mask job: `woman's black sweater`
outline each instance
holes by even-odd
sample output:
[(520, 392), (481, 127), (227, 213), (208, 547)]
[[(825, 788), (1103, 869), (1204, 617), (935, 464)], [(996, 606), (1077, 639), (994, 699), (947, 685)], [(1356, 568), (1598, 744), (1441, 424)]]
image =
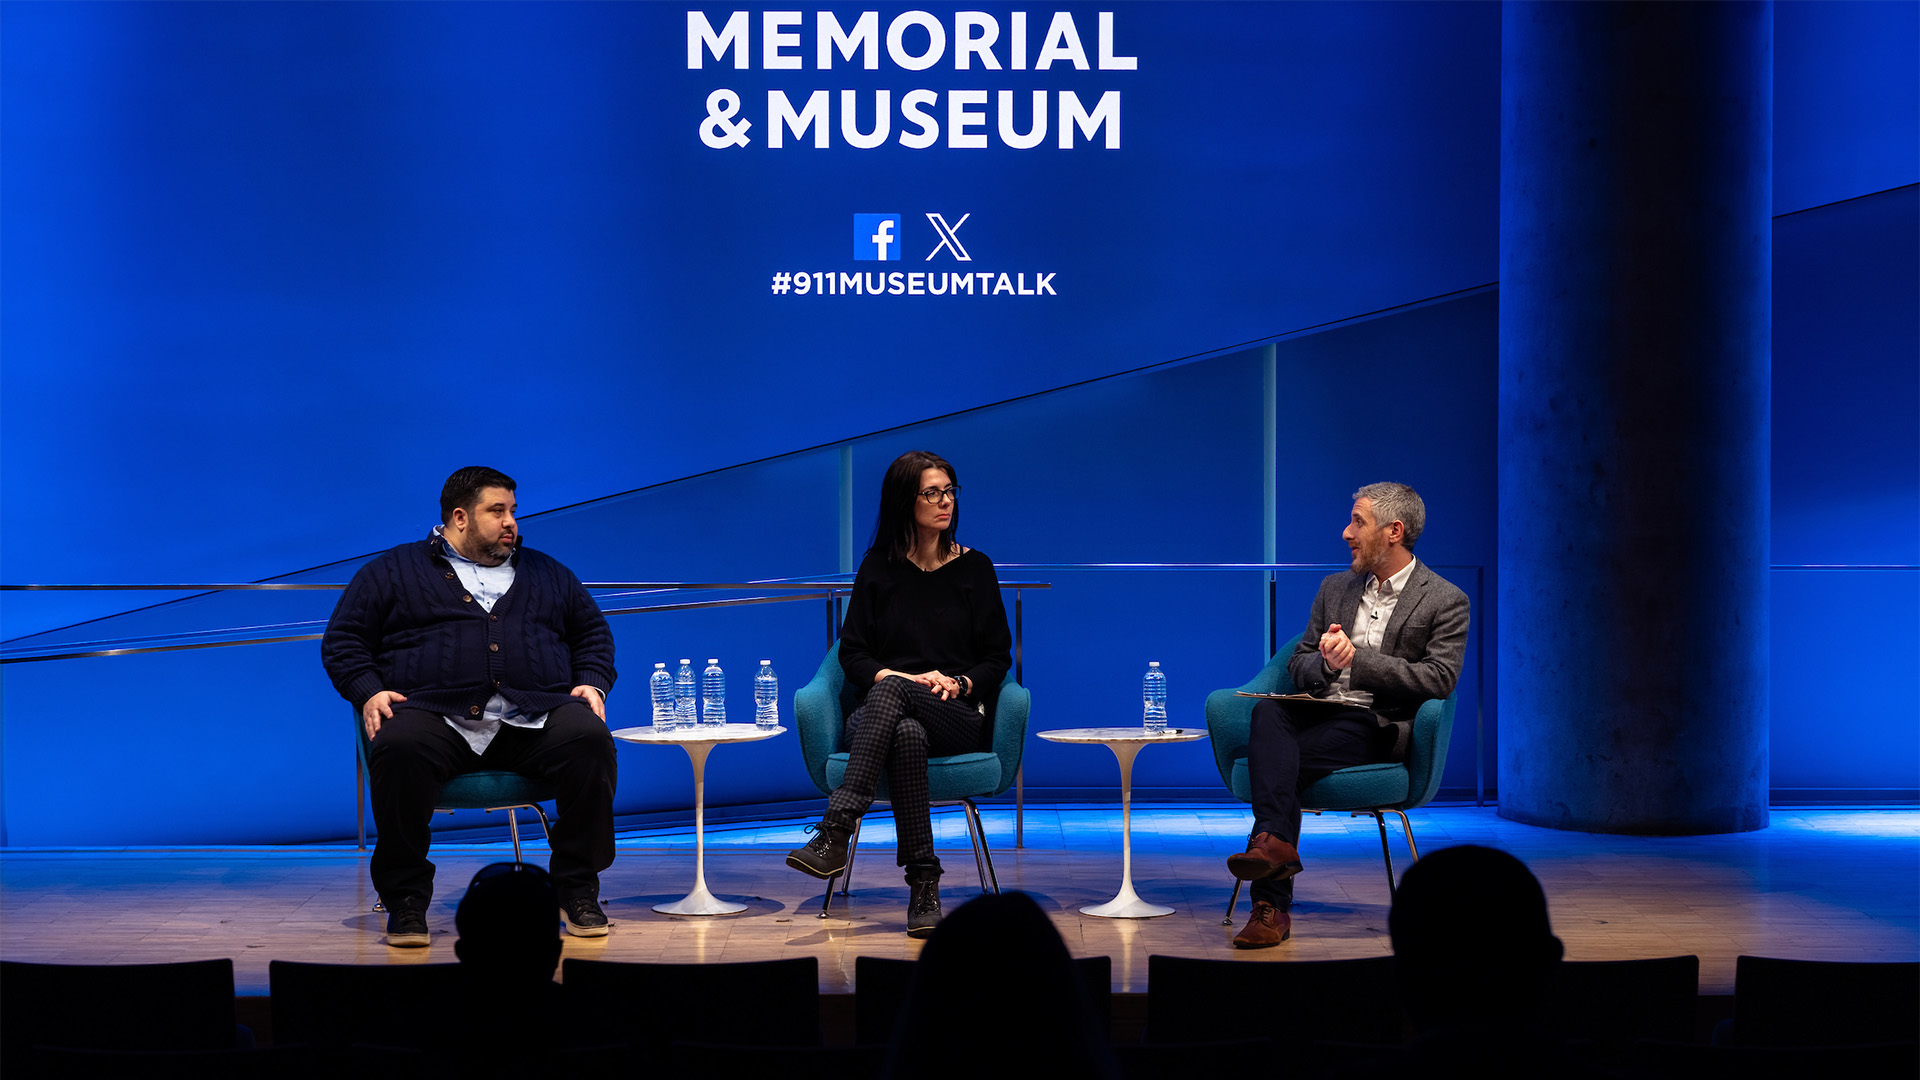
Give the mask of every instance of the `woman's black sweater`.
[(870, 550), (858, 570), (842, 627), (839, 659), (847, 679), (842, 704), (848, 713), (859, 705), (883, 668), (917, 674), (937, 670), (951, 677), (966, 676), (972, 684), (972, 697), (983, 705), (989, 732), (1001, 682), (1011, 666), (1011, 636), (994, 566), (986, 554), (970, 549), (931, 573), (911, 564)]

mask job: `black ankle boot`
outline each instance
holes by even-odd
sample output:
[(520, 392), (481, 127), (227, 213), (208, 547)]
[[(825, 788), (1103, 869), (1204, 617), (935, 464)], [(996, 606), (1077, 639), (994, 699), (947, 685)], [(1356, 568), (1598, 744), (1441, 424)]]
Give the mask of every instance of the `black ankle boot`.
[(924, 938), (930, 935), (943, 917), (939, 892), (938, 875), (910, 881), (910, 898), (908, 918), (908, 933), (911, 937)]
[(845, 872), (848, 861), (848, 842), (852, 828), (824, 819), (820, 824), (807, 827), (814, 835), (805, 845), (788, 853), (786, 861), (789, 866), (816, 878), (830, 879)]

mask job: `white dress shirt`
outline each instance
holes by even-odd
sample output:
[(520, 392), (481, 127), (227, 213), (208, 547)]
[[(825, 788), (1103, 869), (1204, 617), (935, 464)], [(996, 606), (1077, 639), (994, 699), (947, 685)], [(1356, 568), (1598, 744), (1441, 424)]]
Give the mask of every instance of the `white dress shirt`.
[[(1364, 649), (1378, 650), (1398, 599), (1411, 576), (1418, 560), (1410, 560), (1408, 564), (1383, 582), (1373, 575), (1368, 578), (1352, 625), (1345, 627), (1348, 636), (1357, 650)], [(1373, 693), (1351, 689), (1351, 667), (1338, 671), (1330, 697), (1368, 707), (1373, 703)]]

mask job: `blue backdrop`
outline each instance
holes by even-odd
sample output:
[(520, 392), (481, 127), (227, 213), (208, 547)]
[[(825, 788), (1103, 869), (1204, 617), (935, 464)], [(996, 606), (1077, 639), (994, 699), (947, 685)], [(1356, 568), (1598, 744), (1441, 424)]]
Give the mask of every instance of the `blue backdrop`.
[[(447, 471), (480, 460), (517, 475), (528, 512), (636, 493), (530, 519), (528, 537), (591, 578), (730, 578), (828, 572), (840, 567), (840, 445), (852, 453), (855, 548), (865, 545), (878, 469), (910, 444), (943, 450), (967, 473), (969, 538), (1002, 562), (1259, 560), (1263, 544), (1262, 356), (1244, 346), (1277, 337), (1277, 558), (1332, 561), (1348, 491), (1382, 475), (1411, 480), (1433, 503), (1423, 557), (1495, 575), (1492, 291), (1497, 208), (1499, 8), (1488, 4), (1134, 4), (1115, 6), (1104, 68), (1099, 6), (1065, 5), (1088, 67), (1079, 69), (1051, 8), (1026, 12), (1025, 68), (1014, 66), (1014, 6), (990, 5), (998, 66), (957, 67), (958, 9), (926, 9), (946, 43), (930, 67), (904, 67), (886, 46), (903, 6), (875, 9), (876, 66), (817, 54), (818, 13), (774, 27), (799, 67), (769, 67), (765, 12), (746, 8), (743, 42), (690, 68), (686, 7), (541, 4), (226, 5), (6, 5), (0, 76), (0, 576), (6, 581), (246, 580), (315, 566), (311, 580), (343, 580), (349, 559), (421, 533)], [(1911, 791), (1920, 744), (1913, 701), (1920, 461), (1915, 445), (1920, 149), (1914, 3), (1780, 3), (1776, 15), (1774, 520), (1710, 525), (1716, 536), (1771, 528), (1775, 563), (1842, 565), (1775, 581), (1775, 788)], [(0, 802), (10, 843), (183, 842), (337, 837), (351, 828), (348, 721), (306, 644), (0, 668)], [(1170, 664), (1176, 710), (1257, 668), (1265, 637), (1261, 586), (1248, 575), (1033, 573), (1058, 587), (1029, 601), (1028, 680), (1051, 727), (1129, 710), (1146, 659)], [(627, 702), (653, 660), (774, 656), (790, 690), (809, 675), (826, 641), (821, 613), (798, 607), (618, 619)], [(1851, 696), (1908, 703), (1864, 718), (1843, 710), (1800, 640), (1865, 597), (1891, 597), (1884, 648), (1852, 678)], [(323, 618), (328, 595), (194, 600), (63, 632), (74, 640)], [(806, 797), (788, 749), (767, 745), (714, 769), (715, 802)], [(0, 634), (20, 638), (154, 599), (9, 593)], [(1439, 400), (1457, 423), (1362, 436), (1341, 419), (1354, 394)], [(685, 763), (623, 749), (622, 809), (685, 806)], [(1110, 761), (1035, 744), (1028, 782), (1058, 788), (1110, 786)], [(1214, 784), (1204, 747), (1141, 760), (1142, 785), (1192, 789)], [(898, 215), (896, 261), (856, 259), (854, 214)], [(710, 148), (700, 136), (716, 90), (735, 94), (748, 145)], [(770, 92), (802, 111), (822, 89), (823, 125), (768, 146)], [(1012, 91), (1013, 135), (1029, 130), (1033, 92), (1047, 95), (1048, 139), (1014, 150), (999, 125), (999, 91)], [(872, 131), (878, 91), (889, 93), (889, 140), (861, 150), (842, 129), (842, 90), (854, 91), (856, 133)], [(991, 275), (986, 294), (912, 295), (910, 273)], [(1065, 93), (1088, 112), (1114, 93), (1110, 123), (1058, 145)], [(217, 750), (194, 736), (209, 706), (255, 736)], [(924, 89), (940, 138), (915, 150), (904, 101)], [(1282, 579), (1283, 637), (1302, 616), (1314, 575)], [(1462, 685), (1497, 739), (1496, 670)], [(1863, 725), (1886, 751), (1862, 761), (1829, 732)], [(1474, 762), (1457, 738), (1447, 786), (1471, 788)], [(1474, 648), (1491, 650), (1499, 612), (1476, 609)], [(985, 147), (949, 146), (956, 100), (966, 121)], [(911, 61), (931, 44), (920, 20), (894, 50)], [(902, 273), (900, 295), (865, 293), (877, 273)], [(697, 9), (720, 34), (733, 9)]]
[[(998, 70), (956, 69), (954, 11), (935, 11), (949, 46), (928, 69), (903, 69), (880, 47), (875, 71), (841, 60), (817, 70), (815, 13), (796, 26), (800, 70), (767, 69), (760, 10), (746, 12), (747, 44), (688, 68), (688, 9), (658, 4), (158, 5), (12, 6), (0, 52), (6, 96), (4, 483), (10, 571), (19, 579), (255, 577), (378, 547), (426, 484), (472, 457), (513, 463), (538, 508), (557, 506), (1140, 366), (1209, 352), (1493, 280), (1499, 10), (1486, 4), (1123, 5), (1113, 16), (1112, 49), (1138, 66), (1100, 70), (1098, 7), (1066, 5), (1089, 69), (1063, 59), (1038, 70), (1053, 11), (1030, 13), (1025, 71), (1012, 69), (1012, 8), (983, 6), (999, 25)], [(131, 461), (166, 470), (192, 506), (191, 528), (157, 528), (132, 551), (104, 541), (73, 507), (114, 500)], [(892, 141), (867, 151), (847, 144), (839, 127), (841, 90), (853, 89), (868, 129), (874, 94), (933, 93), (943, 138), (922, 150)], [(971, 295), (776, 295), (780, 274), (980, 273)], [(766, 146), (768, 93), (802, 106), (820, 88), (834, 109), (825, 127)], [(1047, 95), (1054, 137), (1026, 151), (1002, 144), (998, 91), (1011, 90), (1025, 130), (1035, 90)], [(723, 89), (742, 99), (750, 144), (712, 149), (699, 137), (710, 94)], [(899, 215), (897, 264), (854, 260), (854, 218), (863, 212)], [(1059, 148), (1060, 100), (1069, 92), (1089, 110), (1113, 93), (1115, 130)], [(948, 145), (950, 98), (984, 89), (984, 149)], [(968, 262), (939, 249), (930, 212), (952, 224)], [(903, 55), (926, 49), (921, 29), (903, 32)], [(704, 25), (726, 26), (725, 9), (698, 13)], [(906, 8), (879, 10), (880, 35)]]

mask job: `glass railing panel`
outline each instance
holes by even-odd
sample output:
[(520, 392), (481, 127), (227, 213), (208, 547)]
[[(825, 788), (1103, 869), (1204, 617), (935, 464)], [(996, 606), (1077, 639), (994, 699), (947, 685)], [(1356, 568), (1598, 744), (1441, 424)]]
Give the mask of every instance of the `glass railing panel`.
[[(0, 679), (8, 759), (6, 843), (14, 846), (274, 843), (340, 839), (355, 834), (353, 714), (327, 681), (313, 641), (9, 663)], [(720, 657), (729, 677), (729, 716), (751, 720), (751, 679), (761, 657), (771, 659), (782, 679), (783, 718), (790, 722), (792, 694), (813, 675), (830, 641), (826, 599), (612, 616), (621, 676), (610, 702), (609, 722), (618, 728), (651, 722), (646, 679), (653, 661)], [(800, 761), (797, 737), (723, 750), (709, 772), (709, 803), (774, 802), (819, 797)], [(647, 747), (623, 747), (617, 813), (683, 809), (692, 804), (691, 775), (684, 755)], [(666, 603), (728, 595), (702, 591), (674, 594)], [(86, 756), (84, 776), (55, 764)]]
[[(212, 592), (143, 590), (114, 592), (124, 604), (143, 605), (118, 614), (6, 641), (9, 656), (32, 652), (79, 652), (110, 648), (257, 639), (319, 633), (339, 597), (336, 589), (305, 591), (226, 591)], [(31, 602), (37, 593), (8, 592), (1, 603)], [(334, 572), (350, 576), (350, 569)]]
[[(1159, 660), (1169, 679), (1169, 725), (1204, 726), (1204, 700), (1212, 690), (1242, 686), (1267, 663), (1270, 632), (1282, 643), (1301, 632), (1320, 579), (1343, 568), (1336, 563), (1283, 568), (1272, 571), (1277, 627), (1268, 627), (1267, 569), (1104, 567), (1011, 566), (1007, 573), (1052, 581), (1053, 587), (1025, 608), (1026, 683), (1034, 694), (1033, 731), (1062, 727), (1139, 725), (1142, 677), (1149, 661)], [(1040, 800), (1082, 798), (1115, 785), (1113, 762), (1085, 752), (1085, 747), (1030, 741), (1027, 750), (1027, 797)], [(1474, 798), (1491, 766), (1490, 746), (1476, 746), (1476, 721), (1481, 706), (1479, 641), (1470, 635), (1443, 787), (1446, 798)], [(1192, 797), (1226, 797), (1209, 741), (1157, 748), (1136, 762), (1135, 784), (1145, 798), (1155, 792)], [(1463, 582), (1471, 597), (1475, 578), (1473, 567), (1442, 567), (1440, 572)]]
[[(1775, 567), (1769, 578), (1772, 665), (1769, 672), (1771, 787), (1786, 800), (1913, 799), (1920, 788), (1920, 724), (1913, 723), (1916, 685), (1920, 685), (1920, 566), (1801, 566)], [(1829, 641), (1843, 643), (1837, 651), (1822, 647)], [(1831, 634), (1835, 620), (1849, 629)]]
[(864, 548), (874, 521), (880, 477), (888, 464), (905, 449), (930, 449), (948, 458), (959, 472), (964, 490), (960, 537), (1001, 562), (1258, 561), (1262, 555), (1262, 360), (1255, 351), (1103, 381), (856, 440), (853, 445), (854, 519), (858, 547)]
[(528, 519), (524, 527), (530, 545), (557, 556), (585, 581), (752, 581), (838, 569), (839, 545), (839, 450), (831, 448), (787, 455), (682, 480)]

